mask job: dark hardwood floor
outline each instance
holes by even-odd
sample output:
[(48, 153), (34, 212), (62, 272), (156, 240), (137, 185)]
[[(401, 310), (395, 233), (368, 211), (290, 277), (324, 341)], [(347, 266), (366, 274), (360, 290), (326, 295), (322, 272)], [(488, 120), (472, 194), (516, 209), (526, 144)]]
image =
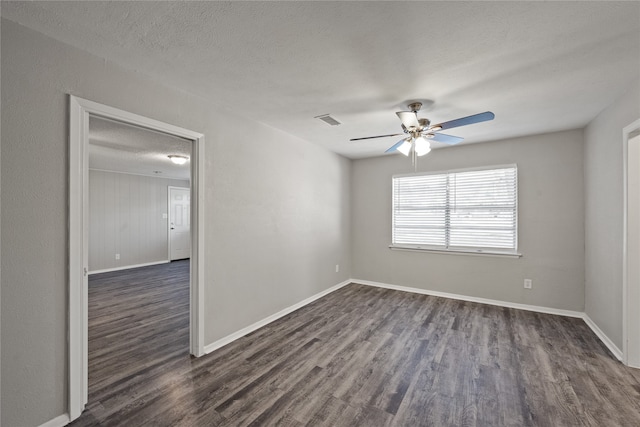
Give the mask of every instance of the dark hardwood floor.
[(582, 320), (351, 284), (200, 359), (191, 358), (188, 353), (188, 260), (164, 265), (92, 276), (90, 282), (89, 405), (73, 426), (408, 426), (640, 426), (640, 371), (620, 365)]

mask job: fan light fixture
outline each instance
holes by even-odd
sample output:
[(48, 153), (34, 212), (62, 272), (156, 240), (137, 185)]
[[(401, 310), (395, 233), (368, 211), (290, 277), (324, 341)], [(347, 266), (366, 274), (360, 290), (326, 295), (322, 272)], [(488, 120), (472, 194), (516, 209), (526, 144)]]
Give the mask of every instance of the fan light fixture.
[[(461, 142), (463, 138), (455, 136), (439, 133), (439, 131), (472, 124), (494, 120), (495, 114), (489, 111), (444, 122), (432, 125), (430, 120), (426, 118), (418, 118), (417, 114), (423, 105), (422, 101), (410, 101), (407, 106), (410, 111), (401, 111), (396, 113), (401, 122), (401, 126), (403, 133), (399, 133), (358, 138), (353, 138), (349, 141), (358, 141), (379, 138), (395, 137), (396, 136), (407, 135), (384, 152), (389, 153), (397, 150), (407, 157), (411, 156), (415, 171), (417, 169), (417, 158), (428, 154), (431, 150), (430, 139), (442, 144), (453, 145)], [(430, 106), (434, 101), (427, 101)]]
[(395, 149), (406, 156), (410, 156), (409, 155), (413, 149), (417, 157), (423, 156), (427, 154), (431, 151), (431, 147), (429, 141), (423, 136), (419, 136), (415, 138), (411, 137), (404, 140), (402, 144)]
[(408, 138), (404, 140), (404, 142), (398, 148), (397, 146), (397, 151), (401, 152), (403, 155), (408, 156), (410, 152), (412, 147), (411, 138)]
[(189, 159), (187, 156), (179, 155), (168, 155), (168, 157), (174, 164), (181, 165), (185, 164), (188, 160)]
[(431, 151), (431, 147), (429, 142), (425, 137), (421, 136), (419, 137), (414, 139), (414, 148), (417, 156), (422, 156), (427, 154)]

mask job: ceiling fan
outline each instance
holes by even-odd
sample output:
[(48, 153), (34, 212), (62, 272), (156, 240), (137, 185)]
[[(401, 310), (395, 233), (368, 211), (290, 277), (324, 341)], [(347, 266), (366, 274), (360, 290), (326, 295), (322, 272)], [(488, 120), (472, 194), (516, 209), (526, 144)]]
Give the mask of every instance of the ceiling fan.
[(416, 163), (416, 157), (422, 156), (427, 154), (431, 151), (430, 140), (444, 143), (449, 145), (453, 145), (460, 142), (464, 139), (461, 137), (438, 133), (443, 130), (491, 120), (495, 117), (494, 113), (489, 111), (441, 123), (432, 125), (429, 119), (425, 118), (418, 118), (417, 113), (422, 106), (422, 102), (413, 102), (408, 104), (409, 111), (395, 112), (401, 121), (403, 133), (392, 134), (350, 139), (350, 141), (357, 141), (378, 138), (391, 137), (404, 135), (408, 135), (399, 141), (384, 152), (398, 151), (407, 156), (412, 155), (414, 166)]

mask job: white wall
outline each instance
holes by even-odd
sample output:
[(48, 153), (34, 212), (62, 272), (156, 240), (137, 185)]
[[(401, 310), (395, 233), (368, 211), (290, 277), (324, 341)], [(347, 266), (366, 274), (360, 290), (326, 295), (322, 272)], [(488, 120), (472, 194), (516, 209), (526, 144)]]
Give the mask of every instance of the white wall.
[[(133, 72), (3, 19), (1, 28), (2, 164), (1, 245), (6, 249), (2, 255), (2, 387), (1, 392), (2, 426), (35, 426), (67, 412), (67, 327), (68, 117), (68, 93), (206, 134), (204, 239), (206, 255), (205, 272), (205, 345), (343, 281), (350, 277), (350, 161), (308, 142), (257, 123), (251, 123), (251, 136), (237, 131), (247, 126), (246, 120), (229, 114), (202, 99), (161, 85), (139, 73)], [(335, 273), (335, 264), (341, 264), (340, 273)]]
[[(189, 181), (94, 170), (89, 170), (89, 272), (157, 262), (169, 261), (168, 248), (168, 219), (162, 215), (168, 215), (168, 186), (172, 186), (189, 188)], [(115, 260), (115, 254), (119, 254), (121, 259)]]
[[(434, 150), (427, 156), (419, 159), (419, 171), (434, 171), (516, 163), (518, 167), (519, 190), (519, 251), (524, 255), (520, 259), (389, 250), (391, 235), (391, 179), (394, 174), (410, 173), (414, 170), (409, 159), (401, 155), (395, 155), (354, 161), (352, 172), (352, 254), (354, 278), (423, 289), (561, 309), (582, 311), (584, 307), (584, 238), (582, 147), (582, 131), (575, 130), (472, 145), (450, 147)], [(525, 278), (533, 279), (533, 289), (525, 290), (522, 284)]]
[(586, 244), (585, 261), (585, 312), (620, 350), (622, 347), (622, 281), (623, 219), (623, 128), (640, 118), (640, 78), (630, 85), (627, 91), (614, 103), (598, 115), (585, 129), (584, 169), (585, 173), (585, 240)]

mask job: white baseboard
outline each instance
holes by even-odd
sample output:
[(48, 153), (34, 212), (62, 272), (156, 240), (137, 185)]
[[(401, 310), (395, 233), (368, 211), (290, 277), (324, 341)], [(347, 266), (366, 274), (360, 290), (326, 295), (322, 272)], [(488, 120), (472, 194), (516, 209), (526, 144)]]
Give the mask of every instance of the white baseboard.
[(352, 282), (352, 280), (347, 280), (323, 291), (295, 304), (261, 320), (205, 346), (204, 349), (205, 355), (232, 342), (290, 313), (298, 309), (343, 287)]
[(123, 270), (136, 268), (155, 265), (165, 264), (170, 262), (170, 260), (164, 260), (152, 262), (133, 265), (115, 267), (106, 269), (96, 270), (88, 272), (89, 275), (103, 273)]
[(417, 288), (400, 286), (377, 282), (356, 279), (352, 279), (353, 283), (395, 290), (434, 296), (479, 303), (498, 306), (518, 309), (542, 313), (566, 316), (570, 317), (583, 318), (584, 313), (576, 311), (567, 310), (524, 304), (516, 303), (499, 300), (488, 299), (444, 292), (427, 290)]
[(63, 414), (44, 423), (39, 426), (40, 427), (61, 427), (65, 426), (70, 423), (70, 419), (68, 414)]
[(230, 343), (278, 319), (314, 301), (351, 283), (388, 289), (459, 300), (542, 313), (583, 319), (586, 323), (618, 360), (622, 361), (623, 353), (589, 317), (586, 313), (582, 312), (539, 306), (469, 296), (395, 285), (384, 283), (358, 279), (350, 279), (306, 299), (242, 329), (204, 347), (205, 354), (209, 353)]
[(597, 325), (585, 312), (583, 315), (583, 319), (585, 322), (592, 330), (611, 352), (618, 360), (623, 361), (623, 353), (613, 342)]
[(508, 302), (499, 300), (495, 300), (448, 293), (394, 285), (384, 283), (355, 279), (351, 279), (353, 283), (389, 289), (447, 298), (480, 303), (498, 306), (550, 314), (579, 318), (583, 319), (585, 322), (618, 360), (623, 361), (623, 353), (595, 323), (586, 313), (582, 312), (558, 309), (553, 308)]

